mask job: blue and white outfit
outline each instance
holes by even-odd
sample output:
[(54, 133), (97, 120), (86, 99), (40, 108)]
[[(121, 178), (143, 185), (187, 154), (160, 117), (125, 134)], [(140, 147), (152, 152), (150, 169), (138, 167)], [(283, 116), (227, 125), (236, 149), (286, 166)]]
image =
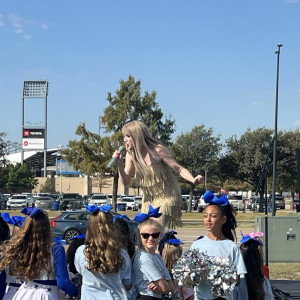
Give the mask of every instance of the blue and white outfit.
[(159, 254), (155, 253), (156, 254), (151, 254), (142, 249), (140, 249), (134, 258), (134, 261), (132, 269), (132, 282), (137, 292), (137, 294), (150, 296), (155, 297), (160, 299), (162, 298), (162, 294), (152, 291), (147, 288), (150, 283), (162, 279), (167, 280), (171, 280), (171, 278), (167, 268), (166, 267), (162, 258)]
[(18, 290), (12, 300), (58, 300), (58, 288), (64, 291), (64, 292), (73, 296), (77, 296), (79, 291), (75, 284), (72, 283), (69, 279), (66, 260), (65, 251), (62, 245), (58, 244), (55, 244), (52, 249), (53, 261), (54, 272), (48, 274), (47, 270), (42, 270), (40, 274), (39, 278), (29, 281), (24, 282)]
[[(212, 240), (207, 237), (197, 240), (191, 245), (190, 249), (197, 249), (200, 251), (206, 251), (208, 256), (215, 256), (220, 257), (229, 258), (235, 267), (238, 275), (246, 274), (247, 273), (242, 254), (240, 248), (232, 241), (228, 239), (224, 240)], [(194, 288), (195, 292), (195, 300), (210, 299), (214, 299), (213, 294), (212, 296), (210, 286), (207, 280), (203, 280)], [(226, 296), (222, 296), (224, 299), (233, 300), (233, 293), (229, 294), (231, 295)]]
[(2, 294), (2, 289), (4, 289), (4, 293), (3, 298), (0, 298), (1, 299), (5, 300), (9, 300), (13, 298), (13, 297), (16, 293), (20, 287), (22, 283), (21, 280), (17, 279), (15, 276), (11, 275), (10, 274), (9, 266), (2, 272), (5, 273), (5, 280), (3, 288), (1, 283), (1, 292), (0, 294)]
[(123, 300), (128, 299), (126, 291), (124, 285), (131, 285), (131, 261), (129, 256), (127, 252), (123, 249), (120, 250), (122, 256), (124, 260), (122, 267), (117, 273), (104, 273), (98, 272), (96, 273), (88, 270), (86, 267), (88, 263), (84, 254), (85, 245), (81, 245), (77, 250), (75, 256), (74, 263), (77, 270), (82, 276), (81, 299), (96, 300), (100, 299), (104, 299)]

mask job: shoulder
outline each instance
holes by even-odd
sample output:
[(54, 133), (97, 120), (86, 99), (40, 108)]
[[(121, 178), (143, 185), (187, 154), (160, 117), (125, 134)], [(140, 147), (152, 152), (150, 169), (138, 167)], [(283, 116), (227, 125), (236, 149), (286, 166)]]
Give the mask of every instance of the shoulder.
[(157, 154), (161, 155), (162, 154), (167, 154), (165, 153), (169, 154), (169, 151), (161, 144), (157, 144), (155, 148), (155, 152), (156, 150)]

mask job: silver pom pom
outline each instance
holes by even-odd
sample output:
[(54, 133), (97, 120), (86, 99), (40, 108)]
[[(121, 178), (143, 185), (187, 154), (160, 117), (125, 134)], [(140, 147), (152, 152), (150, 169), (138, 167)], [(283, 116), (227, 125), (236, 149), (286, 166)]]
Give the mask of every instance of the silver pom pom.
[(207, 252), (199, 251), (197, 248), (192, 250), (189, 250), (183, 253), (172, 269), (173, 278), (181, 285), (192, 287), (205, 279), (207, 280), (211, 287), (211, 292), (214, 297), (226, 296), (232, 292), (235, 286), (237, 279), (236, 269), (231, 266), (231, 262), (229, 258), (211, 256), (207, 256)]

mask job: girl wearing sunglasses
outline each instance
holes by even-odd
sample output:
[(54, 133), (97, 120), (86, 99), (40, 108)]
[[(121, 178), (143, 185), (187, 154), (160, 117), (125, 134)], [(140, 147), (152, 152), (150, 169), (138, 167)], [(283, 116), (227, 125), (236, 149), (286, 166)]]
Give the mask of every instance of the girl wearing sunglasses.
[(175, 291), (175, 289), (168, 271), (161, 256), (157, 253), (156, 253), (163, 229), (161, 225), (155, 220), (151, 218), (148, 218), (139, 225), (139, 249), (136, 255), (135, 254), (132, 270), (132, 281), (135, 287), (137, 294), (137, 299), (145, 300), (156, 299), (161, 299), (163, 294), (168, 294)]

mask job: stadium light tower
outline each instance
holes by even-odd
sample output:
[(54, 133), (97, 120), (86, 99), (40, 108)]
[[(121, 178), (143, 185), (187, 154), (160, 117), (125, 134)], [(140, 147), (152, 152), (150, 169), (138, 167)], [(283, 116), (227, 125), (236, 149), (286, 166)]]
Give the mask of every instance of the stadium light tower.
[[(44, 150), (44, 177), (48, 176), (47, 175), (47, 161), (46, 157), (47, 153), (47, 105), (48, 85), (48, 81), (44, 80), (35, 81), (36, 80), (24, 81), (23, 89), (22, 106), (22, 141), (21, 162), (23, 165), (24, 157), (24, 151), (29, 150)], [(25, 120), (24, 108), (25, 100), (30, 98), (43, 98), (45, 103), (44, 114), (44, 126), (36, 127), (29, 127), (25, 128), (24, 124)]]

